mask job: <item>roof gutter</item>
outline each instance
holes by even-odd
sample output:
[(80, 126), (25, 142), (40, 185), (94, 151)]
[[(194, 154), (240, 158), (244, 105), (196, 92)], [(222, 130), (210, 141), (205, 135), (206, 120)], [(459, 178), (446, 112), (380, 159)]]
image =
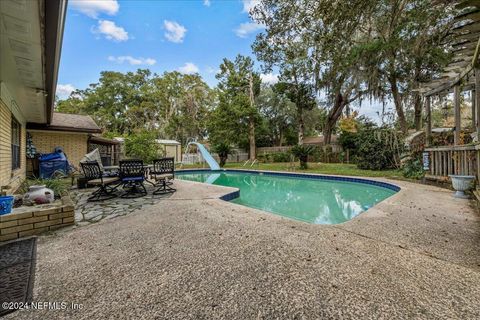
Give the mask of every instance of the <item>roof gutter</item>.
[(103, 133), (101, 129), (79, 128), (63, 126), (52, 126), (39, 123), (27, 123), (26, 128), (26, 129), (37, 130), (56, 131), (69, 132), (90, 133), (94, 134), (95, 133), (100, 134), (98, 133)]
[(46, 99), (46, 119), (47, 125), (51, 123), (53, 115), (58, 74), (63, 36), (67, 4), (67, 0), (45, 0), (45, 72), (45, 89), (47, 94)]

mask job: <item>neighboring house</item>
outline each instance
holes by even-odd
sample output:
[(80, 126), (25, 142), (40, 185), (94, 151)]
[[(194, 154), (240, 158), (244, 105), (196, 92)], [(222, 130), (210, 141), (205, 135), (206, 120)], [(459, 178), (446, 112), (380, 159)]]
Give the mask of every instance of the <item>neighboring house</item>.
[(14, 190), (26, 176), (26, 131), (27, 123), (48, 124), (52, 123), (56, 87), (66, 8), (66, 1), (58, 0), (30, 0), (26, 1), (6, 0), (0, 0), (0, 186), (10, 185)]
[[(314, 136), (304, 137), (303, 143), (308, 145), (312, 145), (323, 146), (324, 144), (324, 136), (322, 135), (318, 135), (320, 136)], [(338, 135), (332, 134), (331, 139), (331, 144), (336, 144), (338, 139)]]
[(27, 123), (27, 133), (31, 136), (33, 145), (35, 146), (37, 153), (49, 153), (53, 152), (55, 147), (61, 147), (66, 155), (70, 163), (77, 168), (80, 168), (80, 161), (89, 150), (89, 143), (101, 138), (91, 135), (101, 133), (102, 131), (91, 117), (87, 115), (66, 114), (53, 112), (51, 124)]
[[(318, 136), (314, 136), (304, 137), (303, 143), (306, 145), (312, 145), (322, 147), (326, 144), (324, 142), (324, 138), (323, 134)], [(331, 138), (331, 142), (332, 152), (336, 153), (342, 151), (342, 147), (338, 144), (338, 140), (339, 136), (334, 134), (332, 134)]]

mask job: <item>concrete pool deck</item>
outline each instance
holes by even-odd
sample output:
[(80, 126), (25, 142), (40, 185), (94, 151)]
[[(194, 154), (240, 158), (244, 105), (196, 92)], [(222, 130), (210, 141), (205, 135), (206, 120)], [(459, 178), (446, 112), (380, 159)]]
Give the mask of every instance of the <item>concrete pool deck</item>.
[(410, 318), (480, 319), (480, 217), (469, 201), (451, 198), (451, 191), (435, 187), (383, 179), (376, 179), (399, 185), (403, 190), (348, 222), (337, 225), (314, 225), (288, 219), (272, 214), (217, 199), (234, 189), (176, 180), (177, 192), (154, 205), (128, 215), (38, 238), (37, 269), (34, 291), (34, 301), (79, 303), (84, 306), (79, 310), (36, 310), (18, 311), (5, 317), (9, 319), (202, 319), (345, 318), (349, 319)]

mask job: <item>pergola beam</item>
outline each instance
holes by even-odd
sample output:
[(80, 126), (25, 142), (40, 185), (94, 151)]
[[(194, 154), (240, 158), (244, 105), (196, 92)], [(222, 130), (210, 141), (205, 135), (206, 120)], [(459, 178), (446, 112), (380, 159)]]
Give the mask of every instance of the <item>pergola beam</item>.
[(480, 68), (476, 68), (475, 71), (475, 96), (474, 101), (475, 99), (476, 112), (476, 116), (475, 123), (476, 131), (477, 141), (480, 141)]
[(425, 111), (426, 119), (425, 123), (426, 135), (426, 140), (425, 142), (427, 147), (430, 146), (431, 142), (432, 129), (431, 114), (431, 97), (429, 96), (428, 95), (425, 99)]
[(475, 89), (472, 89), (471, 92), (471, 104), (472, 122), (472, 127), (475, 131), (476, 129), (476, 95), (475, 97), (476, 92)]
[(472, 70), (472, 66), (468, 65), (458, 76), (451, 80), (450, 81), (446, 80), (446, 82), (429, 91), (424, 94), (425, 96), (429, 96), (437, 94), (450, 88), (456, 85)]

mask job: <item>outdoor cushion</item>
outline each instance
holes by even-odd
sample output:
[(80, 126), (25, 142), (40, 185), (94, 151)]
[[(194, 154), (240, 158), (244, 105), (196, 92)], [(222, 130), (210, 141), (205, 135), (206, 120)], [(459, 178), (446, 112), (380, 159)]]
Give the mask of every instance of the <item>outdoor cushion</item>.
[(100, 169), (103, 173), (104, 170), (101, 159), (100, 153), (98, 149), (99, 148), (95, 149), (91, 152), (87, 154), (82, 158), (80, 162), (95, 161), (99, 164), (100, 168)]
[(126, 177), (122, 178), (122, 181), (144, 181), (145, 178), (142, 176), (138, 176), (136, 177)]
[[(103, 184), (109, 184), (117, 181), (120, 179), (117, 177), (107, 177), (103, 178)], [(102, 184), (102, 180), (99, 178), (97, 179), (95, 179), (88, 181), (88, 184), (94, 185), (98, 185)]]
[(154, 178), (157, 180), (162, 180), (168, 178), (173, 178), (173, 174), (167, 173), (165, 174), (154, 174)]

